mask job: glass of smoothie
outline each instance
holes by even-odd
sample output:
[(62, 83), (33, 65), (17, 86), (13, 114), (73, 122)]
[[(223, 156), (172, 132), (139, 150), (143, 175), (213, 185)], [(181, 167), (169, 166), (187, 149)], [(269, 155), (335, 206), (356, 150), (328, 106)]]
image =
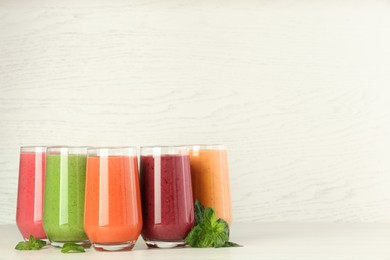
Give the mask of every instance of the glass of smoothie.
[(42, 224), (43, 202), (45, 171), (46, 162), (45, 158), (46, 154), (46, 147), (20, 147), (20, 154), (19, 175), (18, 184), (18, 195), (17, 200), (16, 223), (25, 241), (28, 240), (30, 235), (32, 235), (36, 238), (43, 239), (47, 239)]
[(184, 239), (190, 231), (194, 224), (194, 215), (189, 156), (188, 149), (182, 147), (166, 146), (157, 146), (155, 147), (141, 147), (140, 167), (141, 185), (141, 193), (143, 216), (143, 223), (142, 236), (148, 247), (155, 248), (169, 248), (182, 246), (186, 245)]
[(61, 247), (66, 242), (72, 242), (88, 247), (91, 245), (85, 233), (83, 224), (84, 220), (84, 207), (85, 185), (87, 147), (48, 147), (46, 159), (46, 170), (44, 199), (43, 222), (43, 226), (48, 238), (52, 245)]
[(201, 204), (208, 208), (213, 208), (216, 212), (216, 217), (224, 219), (230, 225), (232, 222), (231, 197), (230, 192), (230, 184), (228, 170), (227, 148), (222, 145), (193, 145), (187, 146), (189, 149), (192, 183), (192, 187), (194, 200), (200, 200)]
[(133, 147), (110, 147), (106, 148), (92, 148), (88, 149), (87, 163), (86, 188), (85, 207), (84, 224), (86, 233), (94, 248), (100, 251), (127, 251), (132, 249), (136, 242), (141, 232), (142, 226), (142, 215), (140, 195), (138, 166), (137, 149)]

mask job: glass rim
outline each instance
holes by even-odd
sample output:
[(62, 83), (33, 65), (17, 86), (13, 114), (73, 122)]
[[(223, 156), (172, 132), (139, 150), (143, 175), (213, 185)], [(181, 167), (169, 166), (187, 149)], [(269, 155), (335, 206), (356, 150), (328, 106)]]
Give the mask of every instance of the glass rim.
[(87, 156), (90, 157), (98, 157), (117, 156), (137, 156), (138, 152), (137, 148), (133, 146), (124, 146), (122, 147), (91, 147), (87, 149)]
[(67, 153), (72, 154), (87, 154), (87, 150), (89, 146), (49, 146), (46, 151), (48, 155), (49, 154), (55, 153), (54, 154), (58, 153), (62, 153), (62, 149), (66, 149)]
[(145, 148), (181, 148), (185, 146), (181, 145), (149, 145), (147, 146), (140, 146), (140, 149)]
[(93, 146), (91, 146), (86, 149), (88, 150), (92, 150), (105, 149), (109, 149), (113, 150), (118, 149), (137, 149), (137, 147), (135, 146), (95, 146), (97, 147)]
[(62, 145), (55, 145), (53, 146), (47, 146), (48, 149), (52, 149), (65, 148), (80, 148), (82, 149), (92, 147), (90, 146), (78, 146)]
[(21, 146), (20, 148), (20, 152), (29, 153), (46, 153), (47, 151), (47, 147), (45, 146)]
[(227, 150), (227, 147), (225, 145), (221, 144), (190, 144), (186, 145), (182, 145), (190, 150), (223, 150)]
[(155, 156), (162, 155), (187, 155), (189, 154), (189, 150), (188, 148), (181, 145), (175, 145), (169, 146), (171, 145), (168, 145), (164, 146), (144, 146), (140, 147), (140, 156), (147, 156), (151, 155)]
[(23, 148), (47, 148), (47, 146), (41, 145), (35, 145), (37, 146), (33, 145), (28, 145), (24, 146), (20, 146), (21, 150)]

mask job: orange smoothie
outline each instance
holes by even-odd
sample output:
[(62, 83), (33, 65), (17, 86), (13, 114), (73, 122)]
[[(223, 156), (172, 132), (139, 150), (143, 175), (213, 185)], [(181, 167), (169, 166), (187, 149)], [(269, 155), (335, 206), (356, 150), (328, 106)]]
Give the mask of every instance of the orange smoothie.
[(217, 218), (222, 218), (230, 224), (232, 223), (231, 198), (230, 191), (230, 184), (228, 170), (227, 152), (225, 148), (220, 146), (215, 149), (212, 147), (192, 146), (190, 150), (190, 160), (193, 196), (194, 200), (197, 199), (206, 207), (212, 207), (216, 212)]
[(133, 243), (137, 240), (142, 228), (142, 219), (139, 184), (138, 164), (136, 156), (120, 156), (114, 155), (105, 157), (97, 156), (88, 156), (87, 161), (84, 225), (85, 230), (88, 237), (93, 244), (101, 244), (106, 245), (130, 242)]

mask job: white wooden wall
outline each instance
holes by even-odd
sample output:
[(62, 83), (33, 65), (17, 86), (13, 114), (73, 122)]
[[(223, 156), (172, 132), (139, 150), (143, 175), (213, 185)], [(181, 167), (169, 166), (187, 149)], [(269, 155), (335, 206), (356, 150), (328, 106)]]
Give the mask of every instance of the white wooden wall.
[(227, 145), (229, 151), (234, 221), (356, 221), (379, 222), (390, 221), (390, 3), (386, 1), (309, 1), (297, 0), (255, 1), (195, 0), (140, 1), (110, 0), (35, 1), (0, 0), (0, 223), (14, 223), (16, 203), (19, 145), (136, 145), (203, 143), (221, 143)]

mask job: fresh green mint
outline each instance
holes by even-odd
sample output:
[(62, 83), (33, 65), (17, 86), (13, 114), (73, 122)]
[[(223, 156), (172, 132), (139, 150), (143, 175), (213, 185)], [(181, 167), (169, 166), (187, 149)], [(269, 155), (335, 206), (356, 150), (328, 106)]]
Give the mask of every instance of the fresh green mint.
[(62, 247), (61, 252), (64, 253), (72, 253), (85, 252), (85, 250), (83, 246), (74, 243), (66, 242)]
[(85, 252), (85, 250), (83, 246), (75, 243), (68, 242), (63, 244), (61, 251), (63, 253), (72, 253)]
[(205, 208), (197, 199), (195, 202), (195, 207), (194, 211), (195, 215), (195, 226), (190, 232), (185, 239), (186, 243), (192, 247), (202, 248), (209, 247), (240, 247), (240, 245), (229, 241), (229, 227), (228, 223), (224, 220), (220, 218), (217, 221), (215, 210), (211, 208)]
[(228, 241), (226, 242), (225, 243), (222, 247), (241, 247), (243, 246), (236, 243)]
[(28, 241), (23, 241), (18, 243), (15, 247), (16, 250), (39, 250), (46, 245), (46, 242), (42, 240), (38, 239), (37, 239), (33, 236), (31, 234)]

